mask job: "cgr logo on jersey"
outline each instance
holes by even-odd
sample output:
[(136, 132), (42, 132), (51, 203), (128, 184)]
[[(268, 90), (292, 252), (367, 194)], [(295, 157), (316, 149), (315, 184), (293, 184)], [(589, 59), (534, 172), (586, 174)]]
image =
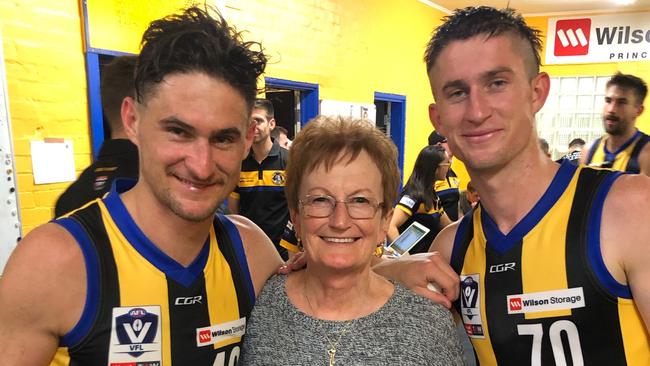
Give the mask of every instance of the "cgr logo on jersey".
[(113, 308), (111, 334), (109, 352), (109, 364), (152, 364), (160, 363), (162, 358), (161, 347), (160, 306), (141, 306), (139, 307), (119, 307)]
[(497, 273), (509, 271), (514, 271), (515, 269), (516, 263), (514, 262), (510, 262), (512, 263), (508, 263), (492, 265), (489, 268), (489, 273)]
[(579, 308), (586, 306), (582, 287), (568, 289), (512, 295), (507, 296), (507, 306), (508, 314), (530, 313)]
[(461, 275), (461, 311), (460, 311), (462, 320), (467, 334), (472, 338), (484, 338), (484, 334), (481, 314), (480, 297), (479, 274), (472, 274), (468, 275)]
[(272, 178), (272, 182), (276, 185), (282, 185), (284, 184), (285, 180), (283, 172), (274, 172)]
[(574, 56), (587, 55), (589, 51), (589, 43), (591, 27), (591, 18), (583, 18), (579, 19), (557, 20), (556, 25), (554, 48), (554, 56)]
[(178, 306), (187, 305), (192, 305), (197, 303), (201, 304), (202, 298), (201, 294), (200, 296), (184, 297), (177, 297), (174, 302), (174, 305)]

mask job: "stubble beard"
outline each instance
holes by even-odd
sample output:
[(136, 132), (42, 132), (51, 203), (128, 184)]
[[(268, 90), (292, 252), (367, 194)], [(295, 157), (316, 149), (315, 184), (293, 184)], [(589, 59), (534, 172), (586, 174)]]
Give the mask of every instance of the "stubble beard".
[(169, 187), (161, 192), (157, 191), (154, 191), (157, 198), (164, 206), (169, 208), (174, 214), (183, 219), (192, 222), (202, 222), (214, 216), (221, 203), (221, 200), (217, 200), (214, 204), (203, 211), (198, 213), (191, 213), (186, 211), (178, 200), (174, 198)]

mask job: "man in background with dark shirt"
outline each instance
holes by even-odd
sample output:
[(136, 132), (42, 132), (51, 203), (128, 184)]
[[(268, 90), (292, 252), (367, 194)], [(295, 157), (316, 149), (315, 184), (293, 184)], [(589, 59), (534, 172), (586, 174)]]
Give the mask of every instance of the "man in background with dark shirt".
[(85, 169), (76, 181), (71, 184), (58, 199), (55, 206), (55, 216), (58, 217), (82, 206), (93, 199), (101, 197), (110, 190), (114, 178), (138, 178), (138, 154), (137, 147), (128, 140), (122, 124), (120, 113), (122, 101), (125, 97), (134, 95), (134, 72), (136, 60), (136, 56), (118, 56), (103, 68), (101, 78), (101, 96), (103, 112), (110, 128), (111, 138), (103, 142), (98, 156), (94, 163)]
[(288, 256), (287, 250), (279, 244), (289, 216), (284, 190), (285, 178), (284, 171), (287, 165), (288, 151), (280, 146), (276, 140), (272, 139), (271, 132), (275, 127), (274, 110), (273, 105), (269, 100), (259, 99), (255, 101), (252, 113), (252, 119), (255, 126), (255, 133), (252, 147), (248, 156), (243, 161), (238, 185), (228, 199), (228, 207), (231, 213), (243, 215), (248, 218), (261, 228), (269, 237), (276, 247), (282, 258), (286, 260)]

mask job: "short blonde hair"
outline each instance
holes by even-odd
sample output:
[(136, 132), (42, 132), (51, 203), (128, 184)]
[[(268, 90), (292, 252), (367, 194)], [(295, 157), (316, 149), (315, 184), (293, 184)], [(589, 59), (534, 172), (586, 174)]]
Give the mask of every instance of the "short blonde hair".
[(363, 150), (367, 153), (377, 166), (382, 178), (383, 198), (382, 210), (384, 213), (393, 206), (397, 196), (400, 182), (400, 174), (397, 162), (397, 149), (391, 139), (373, 125), (372, 121), (365, 119), (356, 119), (341, 117), (317, 116), (306, 124), (305, 128), (298, 133), (289, 150), (289, 161), (285, 172), (286, 178), (285, 191), (289, 209), (298, 210), (299, 190), (303, 177), (323, 165), (328, 172), (334, 164), (341, 161), (352, 162)]

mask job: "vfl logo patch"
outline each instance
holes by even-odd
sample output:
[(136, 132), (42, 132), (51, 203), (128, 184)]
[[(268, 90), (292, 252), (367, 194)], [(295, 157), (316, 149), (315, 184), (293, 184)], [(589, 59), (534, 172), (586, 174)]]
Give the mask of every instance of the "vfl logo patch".
[(582, 287), (567, 289), (523, 294), (519, 294), (507, 296), (507, 305), (508, 314), (513, 314), (530, 313), (579, 308), (586, 306)]
[(589, 48), (589, 41), (591, 26), (591, 18), (583, 18), (579, 19), (557, 20), (556, 27), (554, 49), (554, 56), (576, 56), (588, 54)]
[(285, 181), (284, 174), (281, 172), (274, 172), (272, 178), (272, 182), (277, 185), (283, 185)]
[(161, 345), (160, 306), (142, 306), (138, 307), (119, 307), (113, 308), (112, 319), (111, 337), (109, 351), (109, 365), (132, 364), (136, 361), (139, 364), (144, 362), (153, 365), (160, 364), (162, 358)]
[(197, 347), (201, 347), (210, 345), (236, 338), (240, 339), (244, 335), (246, 327), (246, 318), (244, 317), (237, 320), (201, 328), (196, 328), (196, 335)]
[(461, 275), (461, 316), (467, 335), (472, 338), (484, 338), (484, 333), (481, 314), (480, 291), (480, 285), (479, 274), (471, 274), (469, 275)]

